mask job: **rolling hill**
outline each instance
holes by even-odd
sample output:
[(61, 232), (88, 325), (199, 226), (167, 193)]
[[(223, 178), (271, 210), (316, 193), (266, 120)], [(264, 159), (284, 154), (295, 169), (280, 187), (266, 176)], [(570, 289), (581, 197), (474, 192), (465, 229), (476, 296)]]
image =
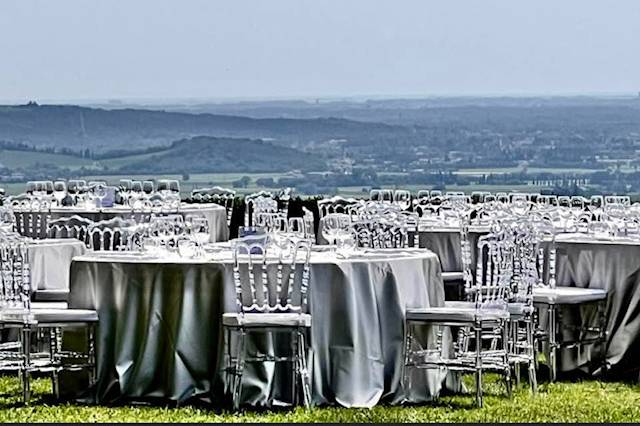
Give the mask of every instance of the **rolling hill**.
[(283, 146), (302, 147), (309, 143), (344, 138), (364, 143), (370, 138), (378, 138), (382, 135), (408, 134), (409, 130), (402, 127), (376, 123), (369, 123), (333, 118), (304, 119), (266, 118), (257, 119), (245, 117), (204, 113), (196, 114), (136, 109), (121, 109), (111, 110), (65, 105), (40, 105), (31, 103), (20, 106), (0, 106), (0, 141), (17, 142), (32, 146), (63, 147), (76, 151), (88, 149), (99, 152), (122, 149), (141, 149), (146, 147), (167, 145), (173, 141), (202, 135), (232, 138), (266, 139)]

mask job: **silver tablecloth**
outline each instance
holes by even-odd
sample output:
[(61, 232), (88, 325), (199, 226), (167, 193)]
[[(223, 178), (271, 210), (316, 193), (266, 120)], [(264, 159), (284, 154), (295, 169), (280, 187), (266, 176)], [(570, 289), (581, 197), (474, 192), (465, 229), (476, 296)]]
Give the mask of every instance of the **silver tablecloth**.
[[(25, 232), (26, 236), (42, 238), (46, 235), (46, 224), (48, 219), (54, 220), (63, 217), (69, 217), (76, 215), (90, 219), (94, 221), (107, 220), (116, 217), (129, 218), (133, 218), (139, 221), (144, 217), (149, 216), (150, 213), (133, 212), (130, 208), (124, 207), (115, 207), (90, 210), (73, 207), (54, 207), (49, 210), (44, 212), (25, 212), (15, 211), (16, 220), (20, 223), (30, 215), (35, 222), (35, 216), (39, 216), (43, 222), (43, 226), (37, 236), (32, 232)], [(210, 242), (215, 242), (228, 241), (229, 235), (226, 212), (225, 208), (216, 204), (184, 204), (180, 207), (179, 214), (185, 216), (194, 214), (201, 215), (207, 218), (210, 230)]]
[[(439, 226), (435, 227), (427, 224), (421, 224), (419, 234), (419, 243), (420, 247), (427, 248), (438, 256), (441, 264), (441, 268), (443, 272), (462, 272), (462, 265), (460, 239), (460, 233), (459, 229), (454, 227), (444, 228)], [(488, 228), (483, 226), (474, 226), (470, 228), (469, 237), (472, 248), (476, 247), (479, 236), (488, 233)], [(321, 231), (317, 235), (317, 240), (319, 244), (328, 244)], [(414, 241), (414, 234), (412, 231), (409, 235), (409, 245), (413, 247)], [(472, 250), (472, 268), (475, 269), (475, 250)]]
[(71, 264), (73, 257), (85, 254), (86, 250), (84, 243), (71, 239), (51, 239), (47, 240), (35, 240), (28, 245), (28, 254), (30, 263), (31, 281), (32, 290), (37, 292), (39, 290), (67, 290), (69, 287), (69, 277)]
[[(157, 398), (182, 401), (193, 398), (219, 403), (223, 397), (221, 316), (224, 311), (235, 311), (231, 259), (199, 263), (178, 258), (156, 259), (90, 255), (76, 258), (72, 265), (70, 307), (96, 309), (99, 315), (97, 401), (103, 403), (124, 399), (142, 399)], [(441, 306), (445, 302), (439, 262), (435, 255), (427, 250), (403, 252), (368, 255), (345, 260), (325, 252), (313, 252), (310, 279), (309, 310), (313, 318), (311, 334), (313, 385), (313, 400), (315, 404), (336, 403), (346, 406), (370, 407), (380, 402), (397, 403), (406, 399), (418, 402), (432, 399), (441, 389), (446, 373), (436, 370), (414, 370), (411, 390), (401, 389), (404, 311), (409, 307)], [(244, 383), (243, 400), (256, 405), (264, 405), (279, 397), (287, 375), (278, 373), (272, 365), (253, 365)], [(273, 350), (268, 340), (251, 340), (263, 350)], [(432, 330), (423, 330), (426, 340), (433, 339)], [(275, 390), (269, 396), (268, 388), (272, 383)]]
[[(640, 306), (640, 242), (610, 241), (600, 241), (575, 235), (562, 235), (557, 238), (557, 285), (607, 289), (609, 294), (606, 359), (611, 369), (609, 374), (614, 377), (639, 379), (640, 367), (638, 360), (640, 353), (640, 318), (638, 314)], [(573, 370), (577, 368), (584, 368), (593, 356), (591, 348), (581, 351), (575, 349), (565, 349), (560, 355), (558, 366), (560, 370)], [(567, 313), (574, 316), (579, 315), (581, 321), (592, 321), (594, 316), (592, 309), (583, 309), (577, 312)]]

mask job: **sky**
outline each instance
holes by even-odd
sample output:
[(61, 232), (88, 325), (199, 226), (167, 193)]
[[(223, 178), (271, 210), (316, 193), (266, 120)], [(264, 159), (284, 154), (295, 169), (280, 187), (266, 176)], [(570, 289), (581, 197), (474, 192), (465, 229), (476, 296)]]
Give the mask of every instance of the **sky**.
[(0, 0), (0, 100), (7, 102), (61, 100), (207, 99), (322, 98), (472, 95), (591, 94), (637, 94), (640, 90), (640, 0), (546, 0), (223, 0)]

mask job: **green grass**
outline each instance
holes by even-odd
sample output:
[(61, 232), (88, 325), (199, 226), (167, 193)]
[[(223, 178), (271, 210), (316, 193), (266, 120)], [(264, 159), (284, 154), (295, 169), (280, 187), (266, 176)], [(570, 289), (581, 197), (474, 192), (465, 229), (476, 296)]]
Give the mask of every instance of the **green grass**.
[(589, 381), (574, 383), (541, 384), (538, 395), (532, 396), (524, 383), (516, 389), (512, 400), (504, 395), (503, 385), (491, 376), (486, 384), (485, 406), (481, 409), (475, 408), (473, 397), (469, 395), (443, 397), (436, 403), (414, 406), (377, 406), (371, 409), (352, 409), (332, 407), (314, 408), (308, 411), (301, 408), (285, 411), (247, 411), (237, 414), (190, 406), (175, 408), (144, 406), (90, 406), (67, 403), (52, 403), (50, 398), (43, 394), (50, 391), (49, 381), (45, 379), (34, 380), (35, 395), (31, 405), (27, 407), (20, 405), (18, 380), (14, 378), (2, 377), (0, 381), (0, 422), (332, 422), (522, 422), (636, 422), (640, 420), (640, 385)]

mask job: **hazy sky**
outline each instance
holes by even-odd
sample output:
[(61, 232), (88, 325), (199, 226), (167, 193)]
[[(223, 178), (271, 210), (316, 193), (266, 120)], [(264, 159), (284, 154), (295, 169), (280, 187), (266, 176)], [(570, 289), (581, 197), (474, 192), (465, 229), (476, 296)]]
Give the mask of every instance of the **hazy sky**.
[(414, 1), (344, 0), (120, 0), (0, 0), (0, 101), (92, 99), (177, 98), (346, 97), (356, 95), (406, 96), (410, 95), (635, 93), (640, 90), (640, 0), (593, 1), (589, 0), (418, 0)]

